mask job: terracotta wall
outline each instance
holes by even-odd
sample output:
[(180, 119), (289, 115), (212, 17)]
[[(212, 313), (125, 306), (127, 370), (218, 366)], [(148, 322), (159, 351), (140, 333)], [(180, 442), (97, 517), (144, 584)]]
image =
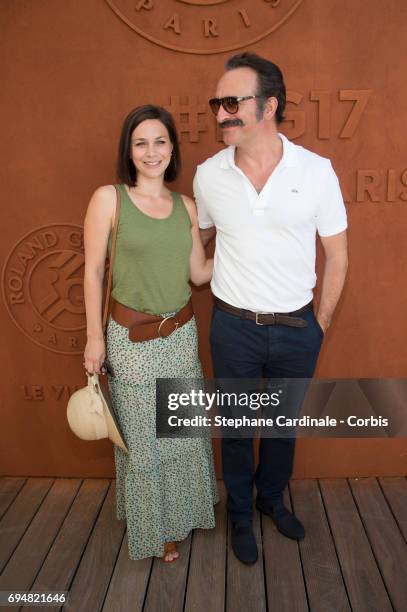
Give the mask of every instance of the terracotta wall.
[[(2, 127), (1, 178), (3, 205), (1, 251), (4, 267), (2, 281), (1, 473), (43, 475), (110, 475), (114, 471), (109, 443), (84, 443), (72, 437), (65, 419), (66, 401), (73, 387), (83, 385), (82, 358), (85, 322), (81, 281), (83, 258), (81, 226), (88, 199), (96, 186), (113, 182), (117, 141), (122, 119), (132, 107), (149, 101), (165, 105), (175, 114), (182, 136), (184, 170), (176, 188), (190, 194), (195, 165), (222, 147), (207, 105), (226, 59), (236, 48), (253, 50), (272, 59), (283, 68), (289, 93), (288, 120), (282, 131), (297, 142), (331, 158), (340, 177), (348, 208), (351, 267), (346, 289), (320, 356), (318, 377), (405, 377), (407, 360), (407, 290), (406, 283), (407, 161), (405, 151), (405, 127), (407, 119), (405, 34), (402, 25), (407, 20), (407, 4), (402, 0), (273, 0), (34, 0), (2, 0), (0, 10), (1, 36)], [(406, 474), (406, 440), (312, 440), (299, 441), (295, 476)], [(207, 335), (212, 304), (208, 287), (194, 293), (205, 370), (210, 373)]]

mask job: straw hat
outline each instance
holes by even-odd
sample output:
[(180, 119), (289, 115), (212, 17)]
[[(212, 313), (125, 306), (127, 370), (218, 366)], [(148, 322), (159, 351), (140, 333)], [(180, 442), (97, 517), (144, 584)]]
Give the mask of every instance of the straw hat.
[(124, 450), (128, 451), (109, 395), (106, 389), (101, 385), (97, 374), (88, 375), (88, 382), (87, 386), (73, 393), (68, 402), (67, 411), (67, 417), (70, 428), (78, 437), (84, 440), (96, 440), (107, 438)]

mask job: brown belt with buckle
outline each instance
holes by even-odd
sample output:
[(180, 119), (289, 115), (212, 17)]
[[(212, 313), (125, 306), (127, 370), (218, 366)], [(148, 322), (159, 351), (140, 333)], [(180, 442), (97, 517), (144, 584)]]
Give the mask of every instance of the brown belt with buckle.
[(173, 315), (167, 316), (158, 316), (134, 310), (112, 299), (111, 314), (112, 318), (119, 324), (129, 329), (129, 339), (134, 342), (140, 342), (154, 339), (167, 337), (190, 320), (194, 314), (191, 300), (178, 312)]
[(312, 309), (313, 305), (312, 301), (301, 308), (295, 311), (288, 313), (260, 313), (238, 308), (231, 305), (216, 297), (214, 299), (216, 307), (223, 311), (238, 317), (254, 321), (258, 325), (274, 325), (278, 324), (295, 327), (305, 327), (308, 325), (307, 321), (301, 318), (298, 318), (298, 316)]

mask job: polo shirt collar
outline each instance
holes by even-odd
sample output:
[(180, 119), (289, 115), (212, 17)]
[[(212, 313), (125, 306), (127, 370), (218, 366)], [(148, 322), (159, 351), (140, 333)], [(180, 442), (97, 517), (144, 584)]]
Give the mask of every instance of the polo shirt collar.
[(283, 156), (280, 162), (283, 165), (290, 167), (298, 165), (298, 161), (297, 146), (292, 142), (283, 134), (279, 132), (279, 136), (282, 141), (283, 145)]
[[(283, 144), (283, 155), (280, 161), (279, 165), (291, 167), (298, 165), (298, 157), (296, 149), (296, 145), (286, 138), (287, 137), (280, 133), (278, 134)], [(236, 169), (235, 160), (235, 151), (236, 147), (232, 145), (224, 149), (224, 154), (221, 158), (220, 163), (220, 167), (223, 169)]]

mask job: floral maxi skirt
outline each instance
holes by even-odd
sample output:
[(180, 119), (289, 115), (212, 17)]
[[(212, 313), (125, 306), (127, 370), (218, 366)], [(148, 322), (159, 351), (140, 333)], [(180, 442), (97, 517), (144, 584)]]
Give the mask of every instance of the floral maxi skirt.
[(184, 540), (193, 528), (209, 529), (215, 526), (213, 506), (218, 500), (210, 439), (184, 438), (160, 439), (156, 437), (156, 378), (194, 378), (202, 376), (198, 353), (196, 324), (193, 318), (169, 337), (134, 343), (128, 339), (128, 330), (110, 319), (107, 332), (107, 354), (115, 374), (109, 381), (111, 396), (130, 453), (115, 446), (117, 514), (118, 520), (126, 520), (130, 559), (136, 559), (163, 555), (165, 542)]

